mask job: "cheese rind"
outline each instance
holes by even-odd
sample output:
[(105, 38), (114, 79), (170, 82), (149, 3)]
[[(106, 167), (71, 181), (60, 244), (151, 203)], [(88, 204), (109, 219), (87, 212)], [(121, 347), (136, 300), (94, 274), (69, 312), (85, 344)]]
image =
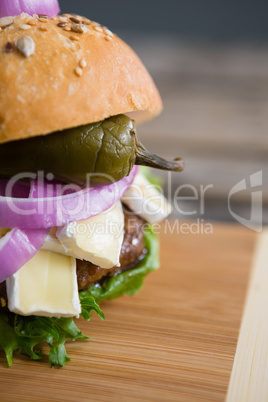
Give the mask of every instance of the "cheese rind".
[(81, 312), (81, 308), (78, 291), (76, 271), (76, 259), (49, 251), (39, 250), (35, 256), (30, 260), (18, 271), (7, 279), (6, 283), (8, 300), (8, 307), (10, 311), (23, 315), (34, 315), (54, 317), (67, 317), (78, 316)]

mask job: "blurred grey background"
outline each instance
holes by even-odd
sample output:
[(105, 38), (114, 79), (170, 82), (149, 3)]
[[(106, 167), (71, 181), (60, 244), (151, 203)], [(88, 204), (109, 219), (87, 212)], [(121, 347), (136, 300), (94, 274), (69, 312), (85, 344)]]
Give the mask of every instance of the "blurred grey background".
[(133, 1), (123, 0), (75, 0), (60, 0), (62, 13), (67, 12), (72, 12), (80, 14), (99, 22), (117, 32), (135, 32), (169, 34), (174, 34), (187, 37), (199, 37), (201, 36), (215, 40), (232, 40), (236, 38), (246, 39), (250, 40), (254, 39), (259, 40), (268, 39), (268, 26), (267, 22), (268, 8), (267, 0), (234, 0), (168, 0), (164, 1), (150, 0), (137, 0)]
[[(61, 0), (61, 12), (71, 12), (86, 16), (108, 27), (128, 42), (141, 58), (153, 77), (160, 91), (164, 105), (164, 112), (157, 118), (139, 128), (139, 134), (146, 146), (154, 152), (170, 158), (182, 155), (186, 163), (185, 172), (172, 176), (173, 192), (182, 184), (193, 185), (200, 195), (201, 186), (212, 186), (206, 193), (204, 218), (222, 220), (233, 220), (228, 208), (228, 194), (232, 187), (241, 180), (246, 179), (247, 189), (239, 192), (232, 198), (232, 209), (245, 218), (250, 218), (251, 202), (250, 175), (262, 170), (263, 185), (252, 190), (262, 190), (264, 207), (263, 216), (264, 222), (268, 223), (268, 42), (268, 2), (263, 0), (254, 1), (230, 0), (168, 0), (164, 1), (142, 0), (129, 1), (109, 0), (90, 1), (80, 0)], [(196, 214), (189, 217), (195, 218), (200, 215), (200, 200), (186, 200), (182, 209), (191, 211), (196, 209)], [(186, 187), (183, 194), (193, 196), (193, 191)]]

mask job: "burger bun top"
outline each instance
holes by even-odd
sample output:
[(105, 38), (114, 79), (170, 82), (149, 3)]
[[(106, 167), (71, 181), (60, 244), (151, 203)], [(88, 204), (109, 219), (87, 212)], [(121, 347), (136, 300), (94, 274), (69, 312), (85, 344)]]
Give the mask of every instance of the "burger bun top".
[(24, 13), (19, 16), (0, 18), (0, 49), (0, 143), (49, 133), (98, 121), (120, 113), (129, 114), (139, 122), (147, 120), (159, 114), (162, 108), (160, 96), (151, 77), (138, 57), (128, 45), (106, 28), (94, 22), (82, 17), (66, 14), (51, 19), (45, 16), (36, 15), (32, 17)]

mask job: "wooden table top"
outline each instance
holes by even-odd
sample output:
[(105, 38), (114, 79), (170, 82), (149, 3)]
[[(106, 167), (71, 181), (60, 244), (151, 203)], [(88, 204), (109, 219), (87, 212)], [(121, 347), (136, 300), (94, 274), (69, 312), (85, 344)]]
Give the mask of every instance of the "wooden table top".
[(213, 224), (213, 234), (189, 234), (161, 233), (161, 269), (148, 277), (142, 291), (134, 297), (126, 297), (101, 304), (107, 320), (102, 321), (95, 315), (89, 323), (82, 321), (79, 326), (84, 333), (94, 338), (93, 341), (70, 342), (67, 346), (67, 351), (72, 360), (65, 368), (51, 370), (46, 358), (41, 362), (31, 362), (25, 357), (16, 357), (11, 368), (7, 367), (3, 353), (0, 351), (0, 401), (75, 401), (184, 401), (224, 401), (227, 390), (234, 358), (256, 236), (253, 232), (238, 226)]

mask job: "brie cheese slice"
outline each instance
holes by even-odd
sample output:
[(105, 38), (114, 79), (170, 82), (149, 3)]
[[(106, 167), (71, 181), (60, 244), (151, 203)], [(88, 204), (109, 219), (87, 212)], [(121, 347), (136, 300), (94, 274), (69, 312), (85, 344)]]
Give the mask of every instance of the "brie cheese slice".
[(61, 243), (58, 239), (57, 237), (50, 233), (47, 236), (45, 241), (41, 248), (42, 250), (53, 251), (53, 252), (61, 254), (75, 258), (79, 258), (75, 253), (70, 250), (66, 249)]
[(17, 313), (23, 315), (34, 315), (54, 317), (65, 317), (78, 316), (81, 312), (81, 308), (78, 291), (76, 271), (76, 260), (71, 257), (65, 256), (49, 251), (39, 250), (35, 256), (30, 260), (18, 271), (7, 279), (6, 283), (8, 300), (8, 307), (11, 312)]
[(58, 228), (56, 235), (67, 254), (71, 253), (79, 259), (88, 261), (102, 268), (108, 269), (116, 266), (120, 266), (119, 258), (124, 236), (124, 215), (120, 201), (108, 210), (94, 217), (81, 221), (69, 223), (63, 227)]
[(139, 172), (135, 177), (133, 183), (127, 190), (121, 199), (133, 212), (141, 217), (148, 222), (153, 224), (158, 222), (164, 219), (171, 213), (172, 209), (171, 205), (166, 199), (162, 193), (141, 174)]

